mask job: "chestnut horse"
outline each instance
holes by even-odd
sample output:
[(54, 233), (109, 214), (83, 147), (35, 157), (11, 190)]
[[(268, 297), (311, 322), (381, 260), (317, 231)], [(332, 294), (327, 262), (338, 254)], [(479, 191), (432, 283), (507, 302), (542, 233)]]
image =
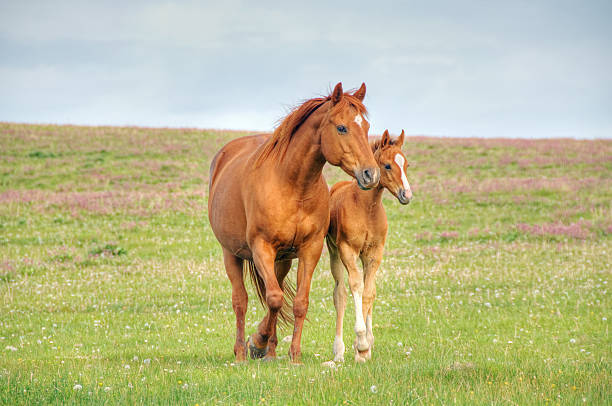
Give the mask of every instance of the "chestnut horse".
[[(248, 298), (245, 288), (243, 267), (245, 261), (260, 300), (269, 310), (248, 342), (251, 358), (275, 359), (276, 355), (276, 325), (278, 316), (288, 321), (294, 319), (294, 329), (289, 354), (292, 363), (299, 363), (302, 328), (307, 311), (312, 275), (321, 254), (329, 222), (329, 189), (322, 175), (323, 166), (327, 161), (355, 177), (361, 188), (368, 189), (378, 185), (380, 172), (368, 143), (369, 124), (365, 119), (366, 109), (362, 102), (366, 91), (364, 84), (353, 94), (343, 92), (342, 84), (338, 83), (329, 96), (311, 99), (298, 106), (284, 118), (274, 133), (242, 137), (229, 142), (216, 155), (211, 163), (208, 204), (209, 219), (213, 232), (222, 246), (226, 271), (232, 286), (232, 303), (236, 318), (236, 338), (234, 350), (237, 361), (245, 361), (247, 349), (244, 329)], [(292, 291), (284, 281), (294, 258), (298, 259), (297, 288), (293, 302), (293, 315), (290, 311)]]
[[(372, 144), (374, 155), (381, 172), (380, 182), (377, 187), (367, 191), (360, 190), (354, 182), (347, 181), (338, 183), (333, 186), (330, 193), (330, 222), (327, 243), (329, 249), (331, 270), (335, 280), (334, 303), (337, 312), (336, 327), (336, 335), (333, 346), (334, 358), (336, 362), (344, 362), (343, 322), (346, 299), (346, 289), (344, 283), (344, 267), (348, 272), (349, 286), (354, 299), (356, 318), (355, 329), (356, 337), (354, 345), (356, 362), (363, 362), (370, 358), (374, 337), (372, 331), (372, 308), (376, 293), (375, 278), (382, 259), (387, 230), (387, 218), (382, 202), (382, 195), (385, 188), (391, 192), (403, 205), (408, 204), (413, 196), (405, 174), (406, 160), (401, 150), (404, 138), (403, 130), (398, 139), (392, 140), (386, 130), (381, 139)], [(358, 257), (362, 260), (363, 272), (358, 269), (356, 262)]]

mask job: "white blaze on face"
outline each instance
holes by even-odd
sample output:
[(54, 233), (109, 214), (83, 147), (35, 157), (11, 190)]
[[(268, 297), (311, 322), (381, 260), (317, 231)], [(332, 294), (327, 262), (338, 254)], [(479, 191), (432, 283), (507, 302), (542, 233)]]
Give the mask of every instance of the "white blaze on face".
[(410, 191), (410, 187), (404, 170), (404, 166), (405, 160), (402, 154), (398, 153), (397, 153), (394, 160), (397, 165), (399, 166), (401, 174), (402, 185), (406, 192)]
[(362, 114), (357, 114), (355, 117), (354, 122), (356, 122), (361, 128), (363, 120), (363, 119), (361, 115)]

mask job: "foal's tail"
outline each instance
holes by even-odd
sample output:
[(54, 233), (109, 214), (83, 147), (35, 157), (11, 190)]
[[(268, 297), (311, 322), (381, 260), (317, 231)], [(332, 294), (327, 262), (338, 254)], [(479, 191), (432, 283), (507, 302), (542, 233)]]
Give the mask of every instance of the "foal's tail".
[[(295, 287), (289, 282), (284, 279), (280, 285), (283, 295), (283, 305), (278, 314), (280, 320), (282, 325), (290, 325), (294, 323), (294, 317), (292, 309), (293, 305), (293, 300), (295, 296)], [(246, 260), (245, 263), (249, 273), (252, 282), (255, 288), (258, 298), (262, 305), (266, 308), (268, 307), (265, 299), (266, 293), (265, 283), (252, 260)], [(276, 275), (278, 280), (278, 275)]]

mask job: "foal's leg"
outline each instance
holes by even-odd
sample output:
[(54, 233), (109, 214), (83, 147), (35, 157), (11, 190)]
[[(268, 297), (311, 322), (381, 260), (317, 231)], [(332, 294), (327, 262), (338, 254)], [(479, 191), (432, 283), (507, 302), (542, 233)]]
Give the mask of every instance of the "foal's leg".
[(340, 244), (339, 249), (340, 257), (348, 272), (349, 280), (349, 287), (352, 293), (354, 301), (356, 322), (355, 325), (356, 340), (354, 345), (357, 352), (355, 356), (356, 361), (365, 361), (359, 358), (359, 352), (367, 351), (369, 347), (366, 336), (366, 328), (363, 310), (362, 301), (364, 285), (363, 274), (358, 268), (356, 264), (357, 253), (351, 247), (346, 244)]
[(379, 246), (371, 249), (363, 253), (361, 257), (364, 269), (365, 277), (365, 283), (363, 301), (363, 309), (364, 317), (366, 320), (366, 334), (369, 346), (366, 354), (364, 354), (365, 359), (370, 359), (374, 338), (372, 330), (372, 313), (373, 305), (376, 295), (376, 275), (382, 260), (383, 250), (383, 246)]
[(232, 286), (232, 303), (236, 318), (236, 339), (234, 347), (234, 351), (237, 363), (246, 361), (245, 327), (245, 314), (247, 309), (248, 297), (243, 278), (243, 260), (235, 256), (229, 251), (224, 248), (223, 250), (225, 269)]
[(259, 325), (256, 333), (252, 335), (249, 341), (249, 346), (251, 358), (261, 358), (267, 353), (268, 341), (272, 334), (273, 326), (275, 326), (278, 313), (283, 304), (283, 293), (278, 283), (274, 268), (276, 253), (275, 249), (268, 243), (260, 239), (253, 242), (252, 246), (253, 258), (257, 270), (264, 281), (266, 290), (265, 302), (269, 310), (269, 315), (265, 317)]
[(328, 243), (330, 259), (330, 268), (335, 281), (334, 294), (333, 292), (334, 303), (337, 315), (336, 322), (336, 330), (335, 339), (333, 344), (334, 362), (344, 362), (344, 358), (345, 346), (343, 340), (343, 320), (346, 303), (346, 290), (344, 280), (344, 275), (345, 269), (339, 257), (337, 248)]
[(295, 364), (300, 364), (301, 352), (301, 338), (303, 325), (309, 305), (309, 295), (313, 273), (322, 253), (324, 234), (314, 238), (307, 244), (299, 248), (298, 254), (297, 289), (296, 295), (294, 301), (293, 309), (295, 320), (294, 328), (291, 346), (289, 352), (290, 360)]
[[(269, 336), (267, 352), (263, 360), (272, 360), (276, 359), (276, 349), (278, 342), (276, 327), (277, 321), (275, 317), (273, 323), (267, 323), (266, 321), (271, 318), (271, 313), (270, 309), (262, 322), (265, 325), (269, 325), (271, 330), (266, 333), (270, 335)], [(275, 272), (279, 285), (282, 286), (283, 281), (291, 268), (292, 260), (286, 260), (284, 261), (279, 261), (275, 262)]]

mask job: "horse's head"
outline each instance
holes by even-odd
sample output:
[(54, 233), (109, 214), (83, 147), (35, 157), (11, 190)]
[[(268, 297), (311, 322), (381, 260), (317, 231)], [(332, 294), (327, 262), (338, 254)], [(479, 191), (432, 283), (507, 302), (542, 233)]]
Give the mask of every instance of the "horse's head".
[(401, 150), (405, 135), (403, 129), (400, 136), (393, 141), (386, 129), (380, 140), (375, 145), (375, 150), (374, 155), (381, 171), (380, 184), (391, 192), (398, 199), (401, 204), (408, 204), (412, 198), (412, 193), (406, 175), (407, 161)]
[(335, 87), (330, 98), (331, 107), (328, 114), (319, 127), (322, 153), (327, 161), (333, 165), (339, 166), (347, 173), (356, 178), (360, 188), (369, 189), (377, 185), (380, 177), (380, 172), (368, 142), (369, 124), (364, 117), (365, 111), (362, 102), (365, 96), (366, 88), (364, 83), (354, 94), (343, 93), (342, 84), (338, 83)]

